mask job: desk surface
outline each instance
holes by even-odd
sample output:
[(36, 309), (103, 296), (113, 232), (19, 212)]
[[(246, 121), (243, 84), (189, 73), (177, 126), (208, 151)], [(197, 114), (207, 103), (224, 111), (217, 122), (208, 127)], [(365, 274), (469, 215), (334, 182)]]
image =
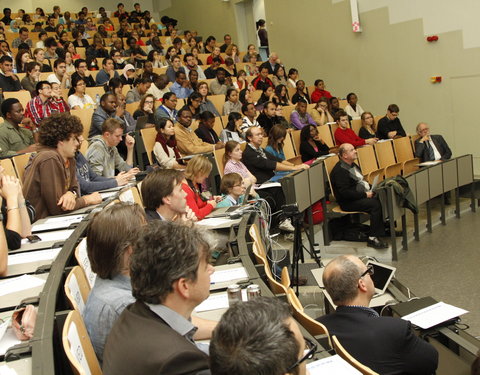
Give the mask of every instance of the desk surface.
[[(37, 286), (23, 290), (7, 294), (0, 296), (0, 309), (14, 308), (19, 305), (22, 300), (26, 298), (35, 297), (39, 295), (42, 291), (44, 287), (45, 283), (42, 283), (42, 285)], [(47, 281), (46, 280), (50, 274), (46, 273), (44, 274), (34, 275), (34, 277)]]

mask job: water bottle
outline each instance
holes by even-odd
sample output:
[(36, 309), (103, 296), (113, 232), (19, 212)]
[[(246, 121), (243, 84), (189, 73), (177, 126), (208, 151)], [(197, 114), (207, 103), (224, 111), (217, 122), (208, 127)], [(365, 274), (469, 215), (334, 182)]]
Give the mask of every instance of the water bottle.
[(97, 107), (100, 106), (100, 97), (98, 93), (96, 95), (96, 99), (95, 99)]

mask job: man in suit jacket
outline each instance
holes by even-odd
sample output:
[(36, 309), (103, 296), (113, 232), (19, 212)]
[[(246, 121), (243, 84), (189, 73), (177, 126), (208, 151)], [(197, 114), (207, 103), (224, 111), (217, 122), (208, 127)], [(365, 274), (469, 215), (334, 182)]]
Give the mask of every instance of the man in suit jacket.
[(358, 257), (351, 255), (343, 255), (332, 260), (325, 269), (323, 275), (324, 286), (337, 306), (336, 313), (323, 316), (316, 319), (326, 326), (331, 335), (336, 335), (339, 341), (352, 356), (363, 364), (381, 374), (411, 374), (426, 375), (435, 373), (438, 363), (438, 354), (435, 348), (420, 338), (412, 331), (410, 322), (397, 318), (379, 316), (376, 311), (368, 307), (371, 299), (375, 292), (375, 288), (372, 278), (373, 268), (368, 268)]
[(141, 188), (146, 217), (148, 221), (154, 220), (175, 221), (191, 224), (197, 220), (196, 216), (186, 203), (186, 194), (182, 188), (183, 174), (181, 171), (173, 169), (158, 169), (149, 173), (142, 183)]
[(440, 160), (446, 160), (451, 159), (452, 153), (448, 145), (444, 139), (441, 135), (430, 135), (429, 125), (422, 122), (417, 125), (416, 130), (420, 138), (415, 141), (415, 157), (420, 158), (421, 162)]
[(125, 309), (115, 323), (107, 339), (103, 359), (103, 373), (107, 375), (162, 374), (166, 375), (187, 374), (199, 374), (208, 372), (208, 348), (195, 342), (193, 338), (200, 339), (210, 337), (215, 323), (206, 324), (197, 329), (191, 321), (191, 316), (193, 309), (209, 296), (210, 276), (213, 272), (213, 266), (209, 264), (210, 245), (206, 236), (198, 229), (165, 221), (152, 220), (142, 228), (137, 240), (133, 244), (133, 252), (130, 259), (130, 273), (133, 296), (137, 301)]

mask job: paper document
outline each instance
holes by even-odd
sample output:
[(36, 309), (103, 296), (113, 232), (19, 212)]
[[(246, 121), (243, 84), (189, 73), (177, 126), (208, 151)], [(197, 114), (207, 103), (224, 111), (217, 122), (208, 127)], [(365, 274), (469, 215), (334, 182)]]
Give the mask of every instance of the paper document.
[(53, 249), (48, 249), (22, 253), (14, 254), (8, 256), (8, 265), (11, 266), (19, 264), (33, 263), (39, 261), (53, 261), (61, 250), (61, 248), (55, 248)]
[[(200, 312), (213, 310), (220, 309), (227, 309), (229, 306), (227, 292), (223, 292), (219, 293), (212, 294), (204, 301), (193, 310), (196, 312)], [(246, 289), (242, 289), (242, 300), (247, 301)]]
[(442, 162), (440, 161), (442, 160), (437, 160), (433, 161), (429, 161), (423, 162), (418, 164), (418, 166), (431, 166), (435, 165)]
[(356, 369), (338, 355), (336, 355), (329, 357), (325, 358), (306, 364), (307, 369), (311, 375), (337, 374), (346, 375), (361, 375), (362, 373)]
[(67, 228), (71, 225), (81, 222), (86, 215), (72, 215), (70, 216), (65, 216), (46, 219), (43, 223), (35, 224), (32, 225), (32, 233), (51, 230), (63, 228)]
[(91, 375), (90, 368), (85, 354), (83, 349), (78, 331), (76, 326), (73, 321), (70, 326), (67, 334), (67, 338), (70, 345), (70, 351), (81, 366), (84, 370), (86, 375)]
[(4, 322), (0, 324), (0, 341), (1, 341), (10, 323), (11, 319), (9, 318), (4, 321)]
[(244, 279), (248, 279), (248, 275), (245, 268), (243, 267), (237, 267), (239, 268), (234, 268), (230, 269), (217, 271), (217, 270), (213, 273), (210, 279), (211, 283), (223, 283), (228, 281)]
[(330, 153), (326, 155), (319, 156), (316, 160), (323, 160), (332, 156), (333, 156), (337, 155), (334, 153)]
[(0, 281), (0, 296), (2, 296), (37, 287), (41, 286), (45, 284), (46, 280), (33, 276), (29, 275), (23, 275), (21, 276), (7, 279)]
[(232, 222), (232, 220), (228, 218), (207, 218), (197, 222), (196, 224), (202, 226), (213, 228), (220, 226), (225, 226), (225, 225), (229, 226)]
[(382, 140), (378, 140), (377, 143), (380, 143), (392, 141), (392, 139), (380, 139)]
[(3, 356), (9, 348), (13, 346), (21, 343), (21, 342), (16, 336), (12, 328), (10, 327), (9, 327), (0, 341), (0, 355)]
[(281, 183), (277, 182), (266, 182), (260, 185), (255, 185), (255, 188), (256, 190), (269, 188), (274, 187), (281, 187)]
[(423, 329), (429, 328), (451, 319), (455, 318), (468, 312), (469, 311), (441, 302), (435, 304), (419, 310), (415, 312), (402, 317), (402, 319), (409, 321), (413, 324)]
[[(39, 238), (40, 237), (41, 241), (64, 241), (70, 237), (70, 236), (74, 231), (74, 229), (67, 229), (69, 230), (64, 230), (48, 232), (41, 233), (37, 234)], [(21, 244), (25, 243), (29, 243), (27, 239), (26, 242), (23, 242), (26, 239), (24, 239)]]
[(118, 193), (115, 191), (111, 192), (101, 192), (100, 194), (102, 198), (102, 200), (105, 200), (111, 197), (113, 197), (117, 195)]

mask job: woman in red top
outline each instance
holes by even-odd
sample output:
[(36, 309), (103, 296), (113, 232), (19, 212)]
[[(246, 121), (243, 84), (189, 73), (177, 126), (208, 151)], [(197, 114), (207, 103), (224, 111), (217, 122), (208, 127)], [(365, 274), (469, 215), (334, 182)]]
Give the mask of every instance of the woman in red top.
[(213, 62), (213, 58), (216, 57), (220, 58), (221, 62), (221, 64), (225, 64), (225, 61), (221, 55), (221, 52), (220, 47), (216, 46), (215, 46), (210, 56), (208, 56), (207, 61), (207, 65), (211, 65)]
[(217, 204), (215, 198), (211, 199), (207, 199), (202, 196), (202, 184), (209, 175), (212, 169), (212, 164), (204, 155), (196, 155), (188, 163), (185, 172), (184, 171), (185, 178), (182, 184), (183, 189), (187, 195), (186, 198), (187, 205), (195, 214), (198, 220), (202, 220), (206, 215), (210, 214)]

